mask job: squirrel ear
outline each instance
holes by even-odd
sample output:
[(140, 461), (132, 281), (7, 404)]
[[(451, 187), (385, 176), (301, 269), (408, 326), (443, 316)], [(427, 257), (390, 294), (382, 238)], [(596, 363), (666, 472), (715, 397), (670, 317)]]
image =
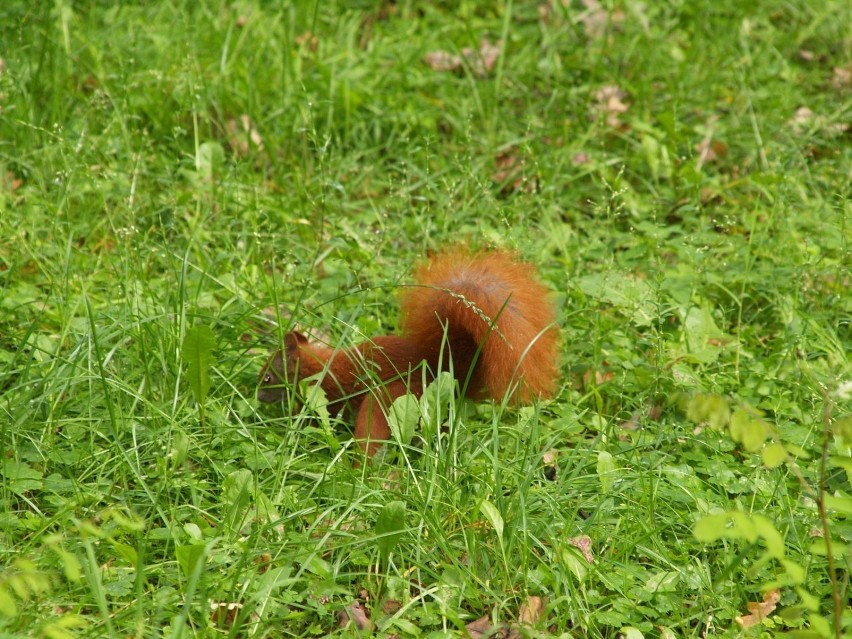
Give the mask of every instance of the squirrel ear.
[(284, 342), (285, 350), (289, 352), (297, 349), (300, 344), (304, 344), (308, 342), (306, 336), (301, 333), (296, 331), (285, 333)]

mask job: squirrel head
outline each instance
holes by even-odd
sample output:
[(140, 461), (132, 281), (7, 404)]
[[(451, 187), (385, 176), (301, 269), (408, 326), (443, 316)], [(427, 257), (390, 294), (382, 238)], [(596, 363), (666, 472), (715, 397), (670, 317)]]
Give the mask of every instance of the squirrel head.
[(298, 364), (299, 360), (298, 353), (300, 345), (308, 343), (307, 337), (298, 332), (289, 332), (284, 337), (284, 348), (275, 351), (269, 358), (259, 373), (257, 396), (258, 400), (264, 403), (275, 403), (282, 402), (288, 397), (287, 386), (298, 381)]

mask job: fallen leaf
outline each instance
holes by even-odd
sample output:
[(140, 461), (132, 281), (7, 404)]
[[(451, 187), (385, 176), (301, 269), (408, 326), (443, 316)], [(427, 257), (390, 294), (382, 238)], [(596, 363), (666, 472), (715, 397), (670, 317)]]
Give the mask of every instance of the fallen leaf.
[(603, 7), (598, 0), (582, 0), (586, 10), (578, 19), (583, 25), (585, 34), (590, 39), (594, 40), (602, 38), (609, 30), (611, 26), (624, 22), (625, 14), (620, 10), (614, 10), (611, 15)]
[(587, 562), (592, 563), (595, 561), (591, 549), (592, 541), (590, 537), (586, 535), (581, 535), (581, 536), (569, 538), (569, 543), (579, 549), (582, 553)]
[(501, 42), (493, 44), (487, 39), (482, 39), (478, 52), (468, 49), (463, 49), (463, 53), (471, 64), (475, 71), (482, 75), (492, 70), (498, 59), (501, 52)]
[(514, 192), (523, 192), (528, 193), (535, 192), (538, 186), (538, 179), (536, 175), (529, 178), (524, 175), (524, 162), (517, 157), (515, 148), (509, 148), (498, 154), (495, 159), (495, 165), (497, 169), (492, 176), (492, 180), (495, 184), (502, 185), (501, 193)]
[(780, 591), (777, 589), (765, 593), (764, 598), (762, 602), (747, 602), (747, 608), (751, 614), (736, 617), (735, 620), (737, 624), (743, 628), (747, 628), (757, 625), (776, 609), (777, 604), (780, 599)]
[(607, 124), (614, 129), (623, 126), (619, 116), (628, 111), (629, 105), (624, 102), (628, 94), (619, 87), (615, 85), (607, 85), (600, 88), (595, 94), (595, 101), (594, 110), (601, 114), (605, 115)]
[(431, 68), (436, 71), (454, 71), (461, 68), (462, 64), (461, 58), (445, 51), (438, 51), (428, 52), (424, 57), (424, 62)]
[(237, 119), (233, 118), (229, 118), (226, 124), (228, 143), (238, 157), (246, 157), (253, 147), (260, 152), (264, 149), (264, 143), (262, 138), (253, 125), (251, 119), (247, 114), (243, 114)]
[(269, 570), (272, 561), (272, 557), (270, 553), (265, 552), (255, 559), (255, 563), (259, 574), (263, 574)]
[(382, 610), (384, 614), (388, 615), (392, 615), (399, 611), (402, 606), (402, 602), (398, 600), (394, 599), (386, 599), (382, 604)]
[(699, 154), (698, 164), (699, 170), (705, 163), (714, 162), (727, 156), (727, 146), (722, 142), (717, 140), (713, 140), (709, 134), (694, 147)]
[(308, 31), (301, 34), (295, 38), (295, 44), (299, 47), (311, 52), (316, 52), (318, 45), (318, 40), (317, 36)]
[(490, 617), (487, 614), (466, 625), (466, 630), (472, 639), (478, 639), (490, 631), (491, 629)]
[(352, 603), (349, 607), (339, 612), (339, 628), (346, 628), (350, 622), (359, 630), (363, 630), (372, 631), (373, 625), (364, 606), (358, 601)]
[(589, 388), (594, 379), (594, 386), (599, 386), (613, 379), (614, 377), (614, 372), (607, 370), (598, 370), (589, 368), (584, 372), (582, 379), (584, 388)]
[(622, 430), (632, 431), (639, 430), (641, 426), (640, 424), (641, 412), (636, 410), (628, 419), (624, 421), (619, 424), (619, 428)]
[(788, 122), (791, 127), (797, 134), (803, 132), (811, 123), (814, 119), (814, 114), (812, 110), (807, 107), (803, 106), (797, 109), (793, 116)]
[(833, 74), (831, 82), (831, 86), (835, 89), (839, 90), (848, 87), (852, 84), (852, 66), (848, 67), (833, 67)]
[(237, 620), (239, 613), (243, 606), (243, 604), (235, 602), (210, 602), (211, 614), (211, 621), (216, 628), (228, 630), (233, 627)]
[(5, 190), (11, 193), (17, 191), (23, 184), (23, 180), (15, 176), (13, 172), (9, 171), (6, 171), (5, 176), (0, 181), (0, 185)]
[(535, 596), (528, 596), (526, 601), (520, 605), (518, 618), (520, 623), (526, 625), (537, 625), (541, 620), (546, 600), (541, 597)]
[(491, 639), (520, 639), (521, 635), (514, 629), (509, 627), (505, 624), (492, 625), (489, 616), (486, 615), (466, 625), (466, 629), (471, 639), (480, 639), (484, 637)]
[(425, 54), (423, 60), (429, 67), (436, 71), (461, 71), (466, 62), (475, 75), (484, 76), (492, 70), (501, 52), (502, 42), (493, 44), (487, 39), (483, 39), (478, 49), (467, 47), (463, 48), (459, 56), (440, 50)]
[(815, 56), (813, 52), (809, 50), (804, 49), (800, 49), (798, 53), (800, 59), (806, 62), (811, 62), (814, 60)]

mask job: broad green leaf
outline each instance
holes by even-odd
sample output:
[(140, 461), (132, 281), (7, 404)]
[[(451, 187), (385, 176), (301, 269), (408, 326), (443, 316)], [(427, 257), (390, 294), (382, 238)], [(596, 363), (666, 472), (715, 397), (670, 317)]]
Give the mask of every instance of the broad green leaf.
[(201, 178), (211, 179), (224, 163), (225, 155), (222, 145), (217, 142), (206, 142), (199, 145), (196, 155), (196, 170)]
[(848, 497), (843, 497), (827, 494), (824, 497), (826, 507), (832, 510), (848, 515), (852, 515), (852, 498)]
[(691, 307), (683, 319), (683, 335), (689, 354), (702, 364), (708, 364), (714, 362), (718, 359), (721, 350), (717, 343), (727, 336), (718, 328), (709, 309), (705, 307)]
[(14, 596), (12, 594), (3, 584), (0, 584), (0, 613), (8, 617), (15, 617), (17, 614), (17, 607)]
[(818, 611), (820, 606), (820, 599), (804, 589), (805, 588), (797, 587), (796, 591), (800, 598), (803, 604), (809, 611), (814, 612)]
[(435, 437), (442, 426), (449, 417), (450, 410), (455, 400), (455, 393), (456, 383), (454, 377), (448, 372), (444, 371), (438, 374), (434, 380), (428, 384), (423, 393), (420, 400), (424, 422), (421, 427), (424, 437), (429, 438)]
[(761, 455), (764, 465), (771, 469), (779, 466), (785, 462), (787, 458), (787, 452), (783, 445), (773, 441), (761, 450)]
[(563, 547), (558, 555), (564, 567), (571, 573), (575, 575), (578, 581), (582, 581), (588, 572), (589, 568), (589, 564), (582, 555), (581, 551), (574, 547)]
[(629, 274), (625, 274), (613, 271), (603, 273), (586, 275), (577, 281), (577, 285), (583, 293), (594, 299), (609, 303), (620, 310), (639, 326), (650, 325), (658, 316), (658, 301), (654, 290), (646, 281)]
[(783, 558), (779, 561), (784, 568), (790, 580), (791, 584), (800, 584), (804, 581), (806, 573), (804, 567), (794, 561)]
[(644, 639), (643, 633), (638, 629), (634, 627), (629, 626), (625, 626), (621, 628), (620, 633), (623, 639)]
[(247, 469), (241, 469), (232, 472), (223, 480), (221, 501), (226, 511), (224, 522), (233, 533), (237, 534), (240, 529), (254, 489), (254, 479), (252, 473)]
[(331, 429), (331, 419), (328, 407), (328, 398), (320, 383), (321, 373), (300, 382), (301, 395), (304, 399), (304, 406), (309, 410), (311, 414), (317, 418), (325, 429)]
[(733, 440), (742, 444), (746, 451), (751, 452), (755, 452), (761, 448), (766, 437), (768, 430), (767, 424), (762, 420), (754, 416), (752, 412), (746, 408), (737, 408), (731, 417), (730, 422), (730, 433)]
[(187, 378), (195, 398), (199, 404), (204, 403), (211, 384), (209, 376), (209, 370), (213, 351), (216, 345), (215, 336), (212, 330), (206, 326), (197, 326), (187, 330), (182, 346), (181, 353), (182, 358), (188, 364), (187, 373)]
[(503, 538), (504, 521), (500, 513), (494, 504), (487, 500), (484, 500), (480, 505), (480, 510), (492, 526), (501, 542)]
[(203, 560), (205, 553), (205, 544), (178, 545), (175, 549), (175, 554), (178, 565), (186, 578), (190, 578), (198, 562)]
[(674, 591), (679, 580), (680, 574), (675, 571), (663, 571), (655, 574), (648, 579), (645, 584), (645, 589), (652, 593), (661, 592)]
[(64, 573), (67, 580), (74, 583), (80, 581), (81, 575), (81, 567), (79, 561), (75, 555), (57, 546), (54, 546), (53, 550), (59, 558), (62, 564)]
[(613, 486), (615, 479), (615, 473), (616, 467), (612, 455), (605, 451), (599, 451), (597, 461), (596, 469), (601, 485), (601, 489), (603, 493), (607, 493)]
[(714, 514), (705, 516), (698, 520), (695, 525), (693, 530), (693, 534), (697, 540), (706, 543), (712, 543), (725, 536), (726, 532), (726, 527), (730, 517), (726, 514)]
[(246, 494), (250, 494), (253, 489), (254, 479), (251, 471), (247, 469), (240, 469), (230, 473), (224, 480), (222, 486), (222, 492), (223, 502), (227, 504), (232, 504), (242, 499)]
[(706, 422), (715, 430), (721, 431), (728, 426), (730, 420), (731, 412), (729, 403), (727, 399), (717, 394), (697, 394), (688, 401), (686, 412), (689, 420), (695, 423), (701, 423)]
[(751, 520), (758, 535), (763, 538), (769, 553), (775, 558), (780, 560), (785, 556), (785, 547), (783, 538), (771, 520), (761, 515), (753, 514)]
[(810, 614), (809, 619), (811, 629), (816, 631), (821, 636), (827, 638), (835, 636), (832, 631), (830, 622), (823, 616), (816, 614)]
[[(814, 541), (811, 545), (809, 550), (813, 554), (819, 556), (827, 556), (828, 552), (828, 548), (824, 538), (821, 538)], [(847, 546), (836, 539), (832, 541), (832, 553), (836, 560), (841, 560), (846, 554), (847, 550)]]
[(11, 459), (4, 459), (0, 464), (1, 475), (5, 479), (4, 484), (12, 491), (22, 496), (26, 493), (33, 490), (39, 490), (42, 486), (42, 472), (33, 468), (24, 462)]
[(411, 394), (405, 394), (394, 401), (390, 408), (388, 416), (388, 423), (391, 431), (394, 436), (401, 444), (405, 445), (409, 444), (414, 436), (418, 424), (420, 420), (420, 405), (417, 398)]
[(406, 506), (404, 502), (400, 501), (393, 501), (384, 505), (377, 518), (375, 529), (379, 551), (384, 562), (392, 551), (395, 546), (399, 543), (405, 531), (405, 522)]
[(112, 546), (116, 553), (132, 567), (136, 567), (138, 562), (138, 555), (136, 549), (130, 545), (114, 541), (113, 540)]
[(677, 635), (671, 628), (663, 626), (657, 626), (660, 633), (660, 639), (678, 639)]
[(852, 445), (852, 416), (845, 416), (834, 421), (832, 426), (834, 433), (838, 436), (848, 445)]

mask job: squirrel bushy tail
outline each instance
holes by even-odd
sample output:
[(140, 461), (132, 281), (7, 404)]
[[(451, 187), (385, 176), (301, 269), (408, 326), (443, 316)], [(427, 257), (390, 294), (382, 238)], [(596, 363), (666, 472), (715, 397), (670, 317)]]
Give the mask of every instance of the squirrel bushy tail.
[(557, 379), (558, 331), (554, 322), (555, 313), (546, 288), (537, 280), (534, 268), (503, 252), (469, 253), (460, 248), (439, 254), (415, 270), (416, 283), (402, 292), (402, 335), (377, 336), (353, 347), (342, 349), (312, 342), (296, 331), (285, 334), (283, 349), (273, 354), (259, 375), (258, 399), (267, 403), (284, 400), (286, 388), (315, 375), (327, 398), (329, 412), (335, 414), (345, 409), (355, 416), (354, 435), (369, 457), (391, 436), (387, 416), (393, 400), (407, 393), (422, 395), (423, 385), (439, 371), (451, 369), (468, 396), (527, 402), (535, 396), (552, 396)]
[(417, 344), (432, 346), (433, 350), (426, 359), (435, 371), (439, 362), (446, 368), (450, 356), (462, 384), (469, 367), (473, 365), (467, 393), (474, 397), (490, 397), (501, 401), (508, 393), (513, 401), (527, 401), (536, 396), (552, 396), (557, 377), (558, 333), (549, 291), (537, 280), (535, 270), (531, 265), (516, 261), (510, 253), (495, 251), (471, 254), (460, 248), (434, 256), (415, 270), (415, 285), (406, 289), (401, 295), (402, 335)]

